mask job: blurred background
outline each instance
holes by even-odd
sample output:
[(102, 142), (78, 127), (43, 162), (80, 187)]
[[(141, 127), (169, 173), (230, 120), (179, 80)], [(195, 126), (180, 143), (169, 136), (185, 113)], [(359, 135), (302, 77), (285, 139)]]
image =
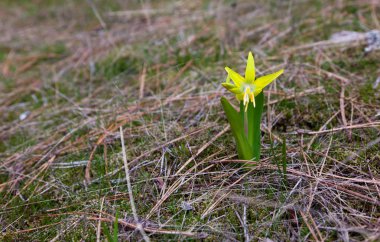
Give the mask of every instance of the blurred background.
[[(380, 153), (380, 0), (347, 1), (299, 0), (215, 1), (29, 0), (1, 0), (0, 9), (0, 240), (9, 241), (103, 241), (115, 231), (119, 241), (143, 240), (133, 215), (138, 217), (150, 239), (160, 241), (196, 240), (255, 241), (324, 241), (375, 241), (379, 239)], [(227, 97), (237, 106), (239, 102), (219, 85), (226, 79), (225, 65), (243, 74), (248, 51), (253, 51), (258, 77), (285, 68), (285, 73), (265, 90), (266, 103), (262, 127), (263, 134), (262, 161), (256, 166), (244, 170), (237, 159), (234, 143), (219, 101), (221, 96)], [(123, 132), (137, 214), (133, 214), (122, 156), (120, 126)]]

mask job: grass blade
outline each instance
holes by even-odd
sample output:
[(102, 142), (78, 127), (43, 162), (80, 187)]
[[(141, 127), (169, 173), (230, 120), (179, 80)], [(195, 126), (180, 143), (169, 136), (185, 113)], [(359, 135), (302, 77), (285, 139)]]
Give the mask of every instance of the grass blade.
[(104, 223), (102, 223), (102, 228), (103, 232), (105, 235), (107, 239), (107, 241), (112, 242), (113, 242), (113, 238), (111, 236), (108, 226)]
[(113, 234), (113, 241), (116, 241), (114, 242), (118, 241), (118, 212), (116, 211), (115, 219), (114, 223)]
[(284, 136), (282, 144), (282, 170), (284, 182), (286, 185), (287, 179), (287, 165), (286, 156), (287, 158), (286, 149), (287, 151), (286, 146), (286, 139)]

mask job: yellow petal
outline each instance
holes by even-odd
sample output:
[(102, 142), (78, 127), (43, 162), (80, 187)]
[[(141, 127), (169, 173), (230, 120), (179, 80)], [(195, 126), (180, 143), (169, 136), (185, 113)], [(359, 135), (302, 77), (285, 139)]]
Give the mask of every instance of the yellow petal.
[(225, 83), (220, 84), (227, 89), (228, 90), (229, 90), (236, 87), (234, 84), (225, 82)]
[(262, 89), (273, 81), (284, 72), (283, 68), (282, 70), (276, 72), (265, 76), (263, 76), (257, 79), (254, 83), (254, 84), (258, 89)]
[(235, 88), (228, 90), (235, 94), (239, 94), (243, 92), (242, 91), (241, 88), (235, 87)]
[(228, 74), (225, 82), (226, 83), (231, 83), (230, 80), (230, 76)]
[(253, 52), (249, 52), (246, 68), (245, 73), (245, 78), (248, 82), (253, 83), (255, 79), (255, 68), (254, 59), (252, 53)]
[(263, 89), (261, 88), (256, 88), (254, 91), (254, 95), (255, 97), (262, 92)]
[(235, 86), (234, 84), (230, 83), (222, 83), (222, 86), (226, 88), (229, 91), (235, 94), (238, 94), (242, 92), (241, 89), (241, 88)]
[(232, 79), (236, 86), (240, 87), (243, 83), (244, 82), (244, 78), (239, 74), (234, 71), (228, 67), (225, 67), (225, 69), (227, 72), (230, 78)]
[(237, 93), (236, 98), (240, 101), (242, 101), (244, 98), (244, 93), (243, 92), (238, 94)]

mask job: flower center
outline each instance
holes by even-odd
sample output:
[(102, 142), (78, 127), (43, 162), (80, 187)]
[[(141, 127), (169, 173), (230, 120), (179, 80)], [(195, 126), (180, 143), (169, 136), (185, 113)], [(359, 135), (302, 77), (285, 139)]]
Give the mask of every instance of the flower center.
[(248, 106), (250, 100), (252, 102), (254, 107), (255, 107), (255, 100), (254, 95), (255, 85), (251, 84), (244, 86), (244, 92), (243, 103), (245, 107), (245, 111), (246, 113)]

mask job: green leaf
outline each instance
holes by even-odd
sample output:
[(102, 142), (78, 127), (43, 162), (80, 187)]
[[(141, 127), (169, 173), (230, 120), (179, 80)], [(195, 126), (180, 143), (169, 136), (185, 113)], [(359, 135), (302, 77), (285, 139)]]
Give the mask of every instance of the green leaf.
[(248, 142), (247, 138), (245, 135), (244, 126), (242, 126), (243, 121), (242, 120), (240, 115), (231, 105), (226, 98), (222, 97), (221, 100), (222, 105), (226, 115), (236, 142), (239, 159), (247, 160), (251, 160), (253, 156), (252, 155), (252, 149)]
[(114, 223), (113, 234), (113, 241), (116, 242), (118, 241), (118, 212), (116, 211), (115, 219)]
[(261, 141), (261, 130), (260, 128), (262, 112), (263, 112), (264, 100), (264, 96), (263, 92), (262, 92), (255, 97), (256, 106), (254, 107), (251, 101), (248, 105), (247, 115), (248, 127), (248, 141), (252, 148), (252, 152), (253, 154), (254, 160), (258, 161), (260, 159)]

